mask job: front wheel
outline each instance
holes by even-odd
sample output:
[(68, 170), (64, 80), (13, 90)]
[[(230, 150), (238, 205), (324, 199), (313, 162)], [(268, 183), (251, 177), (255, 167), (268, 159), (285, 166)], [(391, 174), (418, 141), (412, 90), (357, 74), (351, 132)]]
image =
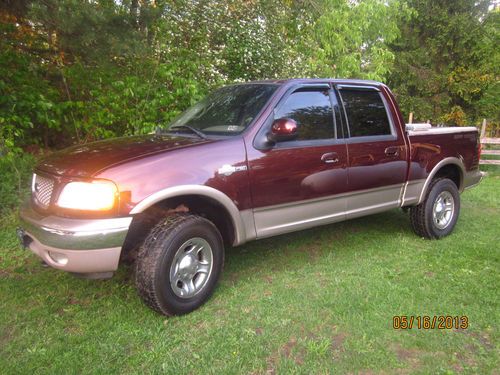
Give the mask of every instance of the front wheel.
[(168, 217), (155, 226), (146, 238), (139, 252), (136, 262), (136, 285), (140, 296), (149, 307), (165, 315), (177, 315), (189, 313), (203, 304), (210, 296), (214, 290), (222, 269), (224, 261), (224, 249), (221, 235), (213, 223), (204, 218), (194, 215), (173, 215)]
[(460, 196), (457, 187), (454, 182), (446, 178), (439, 178), (432, 181), (425, 199), (422, 203), (410, 208), (410, 220), (413, 229), (417, 235), (430, 239), (437, 239), (449, 235), (453, 230), (458, 219), (460, 208)]

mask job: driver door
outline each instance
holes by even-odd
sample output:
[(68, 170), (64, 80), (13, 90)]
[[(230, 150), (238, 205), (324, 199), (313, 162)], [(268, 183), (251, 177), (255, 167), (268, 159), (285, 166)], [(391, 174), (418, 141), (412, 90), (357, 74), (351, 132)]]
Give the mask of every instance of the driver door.
[(336, 98), (328, 84), (311, 86), (305, 85), (291, 90), (276, 107), (273, 117), (268, 120), (261, 131), (268, 131), (274, 120), (288, 118), (295, 120), (298, 127), (298, 136), (293, 140), (278, 142), (270, 149), (260, 150), (255, 147), (248, 151), (248, 160), (251, 191), (257, 237), (260, 238), (342, 220), (345, 218), (346, 204), (342, 196), (347, 190), (347, 149), (340, 123), (340, 114)]

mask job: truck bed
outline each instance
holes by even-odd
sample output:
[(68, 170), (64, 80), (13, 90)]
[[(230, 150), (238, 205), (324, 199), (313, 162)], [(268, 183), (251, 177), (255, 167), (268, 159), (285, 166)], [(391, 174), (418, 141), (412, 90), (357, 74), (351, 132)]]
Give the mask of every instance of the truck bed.
[(426, 192), (425, 185), (436, 169), (437, 165), (451, 162), (456, 168), (449, 168), (449, 172), (455, 180), (460, 191), (472, 185), (479, 174), (479, 139), (477, 127), (433, 127), (428, 124), (406, 124), (406, 130), (410, 144), (410, 148), (408, 176), (408, 184), (404, 201), (404, 205), (419, 203), (422, 199), (422, 192)]

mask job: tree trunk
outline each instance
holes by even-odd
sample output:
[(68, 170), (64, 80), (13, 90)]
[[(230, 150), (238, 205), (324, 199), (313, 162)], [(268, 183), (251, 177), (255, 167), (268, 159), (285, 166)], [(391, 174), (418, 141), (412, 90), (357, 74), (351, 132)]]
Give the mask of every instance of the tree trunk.
[(139, 0), (133, 0), (131, 1), (130, 10), (130, 14), (134, 28), (138, 28), (138, 16)]

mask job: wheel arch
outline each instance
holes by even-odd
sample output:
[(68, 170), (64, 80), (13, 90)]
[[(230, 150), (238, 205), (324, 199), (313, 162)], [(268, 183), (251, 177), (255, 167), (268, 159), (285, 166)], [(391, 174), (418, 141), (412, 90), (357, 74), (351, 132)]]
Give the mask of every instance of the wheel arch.
[(427, 193), (432, 180), (435, 178), (444, 177), (451, 179), (457, 186), (460, 193), (464, 190), (464, 176), (466, 171), (462, 160), (456, 157), (449, 157), (442, 160), (435, 165), (427, 177), (425, 182), (417, 204), (420, 204), (424, 199)]
[(161, 190), (149, 196), (140, 202), (131, 210), (130, 214), (138, 216), (156, 208), (170, 208), (175, 210), (178, 205), (185, 204), (190, 212), (200, 214), (208, 214), (221, 232), (226, 241), (235, 246), (244, 243), (253, 233), (249, 233), (253, 227), (253, 219), (250, 210), (240, 211), (235, 204), (227, 195), (220, 191), (211, 187), (200, 185), (181, 185)]

